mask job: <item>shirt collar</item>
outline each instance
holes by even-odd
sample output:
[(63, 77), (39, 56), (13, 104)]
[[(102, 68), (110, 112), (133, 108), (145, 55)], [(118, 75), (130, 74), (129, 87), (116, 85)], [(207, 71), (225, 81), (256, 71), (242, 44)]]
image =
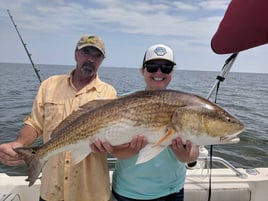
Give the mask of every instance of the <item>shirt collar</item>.
[[(94, 89), (95, 90), (98, 92), (101, 92), (102, 88), (101, 81), (99, 78), (98, 74), (97, 74), (95, 79), (93, 80), (82, 89), (78, 92), (87, 92)], [(75, 70), (74, 70), (69, 74), (68, 81), (70, 86), (75, 90), (77, 90), (72, 81), (72, 78)]]

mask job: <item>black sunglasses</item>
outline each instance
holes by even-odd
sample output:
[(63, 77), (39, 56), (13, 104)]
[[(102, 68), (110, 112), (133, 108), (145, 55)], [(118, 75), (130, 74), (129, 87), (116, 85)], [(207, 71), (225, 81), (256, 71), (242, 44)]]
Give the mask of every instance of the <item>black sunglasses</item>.
[(160, 64), (148, 63), (144, 65), (147, 70), (147, 72), (152, 73), (153, 73), (157, 72), (160, 67), (161, 72), (165, 74), (168, 74), (172, 72), (174, 65), (172, 64)]

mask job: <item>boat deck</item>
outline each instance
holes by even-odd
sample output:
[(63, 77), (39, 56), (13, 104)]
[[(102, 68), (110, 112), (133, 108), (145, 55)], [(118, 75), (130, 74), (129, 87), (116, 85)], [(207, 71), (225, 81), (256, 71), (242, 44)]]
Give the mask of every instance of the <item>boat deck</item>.
[[(244, 176), (243, 177), (237, 175), (232, 169), (226, 168), (221, 168), (217, 169), (212, 169), (211, 176), (211, 201), (224, 201), (228, 200), (237, 201), (267, 201), (268, 193), (268, 168), (258, 168), (253, 171), (249, 171), (244, 169), (238, 169)], [(5, 174), (0, 174), (0, 201), (21, 201), (38, 200), (40, 181), (39, 179), (34, 186), (28, 188), (28, 182), (26, 182), (24, 176), (13, 176), (11, 177)], [(187, 170), (187, 174), (185, 186), (185, 201), (201, 201), (208, 200), (209, 178), (209, 169), (194, 169), (192, 170)], [(110, 171), (110, 176), (112, 175), (112, 171)]]

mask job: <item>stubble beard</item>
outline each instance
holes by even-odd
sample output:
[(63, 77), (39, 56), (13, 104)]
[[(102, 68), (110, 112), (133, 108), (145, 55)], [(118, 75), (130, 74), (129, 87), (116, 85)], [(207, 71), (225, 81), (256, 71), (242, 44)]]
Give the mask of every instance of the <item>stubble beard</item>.
[(86, 63), (82, 65), (80, 69), (81, 75), (82, 76), (85, 78), (89, 78), (93, 79), (91, 78), (95, 77), (96, 73), (96, 69), (94, 65), (90, 63)]

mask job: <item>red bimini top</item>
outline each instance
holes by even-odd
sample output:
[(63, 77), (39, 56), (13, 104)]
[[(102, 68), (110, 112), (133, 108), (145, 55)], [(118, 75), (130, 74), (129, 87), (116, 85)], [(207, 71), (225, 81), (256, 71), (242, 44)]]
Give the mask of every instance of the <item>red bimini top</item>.
[(268, 0), (232, 0), (229, 5), (221, 22), (220, 23), (218, 28), (211, 41), (211, 47), (214, 52), (218, 54), (224, 54), (235, 53), (251, 48), (268, 43)]

